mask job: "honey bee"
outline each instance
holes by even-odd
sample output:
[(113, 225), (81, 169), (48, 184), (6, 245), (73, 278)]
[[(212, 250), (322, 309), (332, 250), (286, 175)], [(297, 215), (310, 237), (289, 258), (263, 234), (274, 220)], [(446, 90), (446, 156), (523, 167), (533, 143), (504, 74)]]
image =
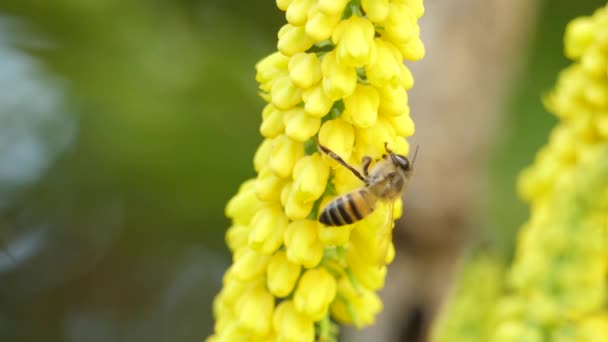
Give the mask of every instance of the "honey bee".
[(366, 155), (362, 160), (362, 174), (352, 166), (347, 163), (338, 155), (324, 146), (318, 143), (320, 150), (348, 169), (365, 184), (362, 187), (338, 197), (328, 204), (322, 211), (318, 220), (328, 226), (341, 226), (354, 223), (368, 216), (375, 210), (378, 201), (389, 202), (389, 217), (387, 221), (389, 225), (389, 232), (392, 225), (393, 204), (395, 200), (399, 198), (407, 186), (413, 172), (413, 166), (417, 153), (417, 148), (411, 163), (406, 156), (394, 153), (385, 145), (386, 154), (369, 170), (372, 158)]

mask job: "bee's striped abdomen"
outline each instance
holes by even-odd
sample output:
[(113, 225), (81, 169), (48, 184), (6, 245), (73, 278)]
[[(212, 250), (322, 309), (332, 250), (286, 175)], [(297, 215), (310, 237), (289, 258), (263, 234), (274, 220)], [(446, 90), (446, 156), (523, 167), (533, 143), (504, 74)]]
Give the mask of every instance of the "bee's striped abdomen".
[(326, 206), (323, 210), (319, 218), (319, 221), (324, 224), (330, 226), (340, 226), (353, 223), (362, 219), (371, 213), (374, 209), (372, 203), (369, 199), (370, 194), (367, 189), (362, 189), (346, 194), (337, 198)]

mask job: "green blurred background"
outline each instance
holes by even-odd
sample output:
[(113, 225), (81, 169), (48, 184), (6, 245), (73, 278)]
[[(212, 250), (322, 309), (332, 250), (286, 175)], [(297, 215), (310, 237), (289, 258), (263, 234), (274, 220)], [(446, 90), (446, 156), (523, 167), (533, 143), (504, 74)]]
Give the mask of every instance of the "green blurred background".
[[(229, 223), (222, 210), (243, 180), (253, 176), (252, 156), (260, 140), (258, 129), (263, 101), (257, 96), (254, 63), (275, 49), (276, 32), (285, 19), (272, 1), (117, 1), (57, 0), (51, 5), (43, 1), (1, 0), (0, 11), (0, 245), (0, 341), (201, 341), (212, 330), (211, 301), (221, 284), (221, 277), (230, 260), (222, 236)], [(483, 215), (495, 230), (489, 233), (508, 256), (515, 231), (525, 218), (526, 208), (516, 200), (514, 183), (517, 171), (532, 161), (535, 150), (545, 142), (554, 119), (543, 110), (539, 95), (551, 88), (559, 70), (568, 63), (561, 55), (564, 24), (573, 17), (592, 13), (603, 1), (571, 2), (571, 0), (545, 1), (539, 13), (538, 26), (526, 55), (526, 70), (515, 84), (506, 111), (509, 116), (497, 136), (492, 163), (492, 188), (489, 207)]]

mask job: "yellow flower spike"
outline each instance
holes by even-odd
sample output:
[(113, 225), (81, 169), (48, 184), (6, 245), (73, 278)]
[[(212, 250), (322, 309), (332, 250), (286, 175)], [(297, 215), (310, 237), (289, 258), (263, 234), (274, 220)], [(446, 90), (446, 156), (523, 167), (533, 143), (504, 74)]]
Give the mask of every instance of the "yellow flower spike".
[(259, 336), (263, 336), (269, 333), (272, 325), (272, 321), (274, 310), (274, 297), (262, 287), (258, 287), (249, 291), (241, 297), (235, 307), (236, 311), (238, 313), (241, 326)]
[(402, 85), (393, 85), (389, 84), (389, 85), (379, 89), (380, 101), (378, 110), (382, 115), (391, 116), (396, 116), (401, 115), (404, 113), (409, 112), (408, 99), (407, 93)]
[(297, 107), (286, 112), (284, 116), (285, 134), (292, 140), (300, 142), (305, 142), (317, 133), (322, 122), (320, 118), (308, 115), (302, 107)]
[(319, 142), (340, 156), (345, 160), (349, 160), (352, 153), (355, 140), (355, 132), (352, 126), (339, 117), (338, 119), (330, 120), (326, 121), (321, 127), (319, 133)]
[(253, 250), (247, 248), (239, 257), (235, 259), (231, 269), (234, 275), (234, 277), (242, 281), (250, 280), (264, 273), (265, 270), (268, 263), (269, 257)]
[(259, 200), (267, 202), (280, 202), (280, 195), (283, 188), (286, 183), (284, 179), (278, 176), (269, 168), (264, 168), (266, 169), (261, 170), (256, 180), (255, 188), (256, 194)]
[(324, 116), (329, 112), (333, 105), (334, 101), (326, 95), (323, 89), (321, 83), (315, 86), (303, 91), (302, 96), (303, 101), (304, 100), (305, 104), (304, 108), (306, 113), (314, 117), (322, 118)]
[(353, 93), (344, 99), (344, 104), (345, 108), (342, 114), (344, 120), (351, 123), (355, 126), (361, 128), (366, 128), (375, 124), (377, 119), (379, 103), (379, 97), (377, 89), (374, 86), (358, 84)]
[(247, 225), (261, 204), (256, 195), (255, 194), (255, 180), (247, 180), (239, 189), (237, 195), (230, 199), (226, 207), (226, 216), (233, 219), (235, 223), (245, 225)]
[(304, 89), (309, 88), (319, 82), (322, 77), (321, 68), (321, 64), (315, 53), (306, 53), (302, 52), (291, 57), (288, 66), (289, 74), (294, 84), (299, 87)]
[(388, 269), (384, 266), (379, 267), (378, 264), (370, 265), (367, 262), (363, 257), (366, 252), (350, 247), (346, 257), (346, 261), (350, 269), (355, 277), (359, 282), (362, 285), (366, 288), (372, 290), (377, 290), (383, 288), (387, 270)]
[(284, 236), (284, 241), (286, 246), (287, 256), (288, 260), (295, 263), (303, 266), (307, 268), (311, 268), (317, 266), (323, 257), (323, 245), (319, 239), (317, 233), (317, 226), (320, 224), (316, 221), (308, 220), (298, 220), (289, 224)]
[[(338, 339), (334, 319), (361, 327), (371, 324), (383, 305), (373, 291), (383, 287), (387, 264), (394, 258), (395, 252), (387, 226), (388, 207), (381, 203), (372, 214), (354, 224), (327, 228), (317, 218), (329, 201), (365, 185), (349, 170), (317, 149), (316, 140), (359, 169), (364, 155), (377, 158), (386, 152), (385, 143), (396, 153), (407, 154), (410, 146), (403, 137), (414, 133), (405, 91), (413, 85), (412, 75), (403, 64), (404, 54), (412, 57), (418, 33), (416, 21), (422, 10), (420, 0), (336, 0), (276, 0), (277, 7), (285, 11), (287, 22), (278, 32), (277, 51), (256, 64), (256, 79), (259, 83), (259, 94), (266, 102), (259, 130), (264, 139), (256, 151), (253, 162), (257, 177), (246, 182), (226, 206), (226, 214), (233, 221), (226, 234), (226, 242), (233, 255), (233, 264), (225, 274), (223, 287), (212, 304), (216, 323), (210, 341), (313, 341), (317, 339), (333, 341)], [(399, 201), (392, 211), (395, 217), (401, 216), (402, 205)], [(597, 90), (589, 89), (587, 97), (597, 102)], [(396, 32), (405, 27), (409, 32)]]
[(400, 77), (402, 72), (400, 68), (401, 59), (396, 59), (388, 44), (382, 38), (375, 38), (374, 43), (376, 51), (376, 58), (373, 63), (366, 65), (365, 68), (367, 79), (371, 85), (380, 88), (390, 83), (396, 83), (400, 81)]
[(295, 85), (291, 80), (288, 75), (281, 77), (274, 82), (272, 86), (271, 93), (272, 104), (278, 108), (282, 110), (286, 110), (298, 104), (302, 101), (302, 90)]
[(304, 27), (298, 26), (294, 26), (290, 24), (286, 24), (280, 29), (278, 37), (279, 39), (277, 46), (278, 50), (283, 54), (287, 56), (292, 56), (300, 52), (303, 52), (309, 49), (314, 43), (313, 39), (307, 35)]
[(263, 119), (262, 123), (260, 127), (260, 134), (266, 138), (273, 138), (284, 132), (285, 127), (283, 122), (283, 118), (284, 114), (273, 105), (269, 103), (265, 108), (263, 112)]
[(339, 15), (341, 16), (349, 0), (318, 0), (317, 4), (319, 9), (325, 13), (335, 15)]
[(356, 16), (353, 16), (340, 22), (334, 30), (332, 36), (332, 40), (337, 46), (336, 51), (337, 63), (352, 67), (360, 67), (369, 64), (374, 61), (376, 54), (376, 50), (374, 42), (374, 38), (375, 30), (373, 24), (367, 19)]
[(304, 155), (304, 147), (302, 143), (294, 141), (283, 135), (281, 135), (274, 139), (270, 159), (270, 169), (277, 175), (283, 178), (287, 178), (291, 176), (294, 164)]
[(288, 260), (285, 251), (279, 251), (272, 256), (269, 262), (266, 275), (268, 289), (274, 296), (282, 298), (288, 296), (293, 290), (299, 277), (301, 270), (301, 266)]
[(325, 93), (331, 100), (338, 100), (352, 94), (357, 84), (357, 76), (355, 68), (339, 63), (336, 58), (336, 54), (335, 50), (324, 55), (321, 64), (323, 77), (322, 82), (322, 86)]
[(279, 52), (276, 52), (259, 61), (256, 65), (256, 81), (261, 84), (269, 82), (274, 80), (285, 73), (288, 67), (289, 57), (286, 56)]
[(321, 11), (318, 6), (313, 5), (310, 10), (308, 14), (308, 20), (305, 26), (305, 31), (307, 35), (317, 42), (325, 40), (330, 38), (332, 33), (334, 29), (340, 21), (341, 17), (341, 13), (337, 14), (331, 14)]
[(273, 139), (265, 139), (260, 145), (255, 153), (254, 158), (254, 168), (256, 172), (260, 172), (267, 167), (270, 160), (271, 155), (273, 147)]
[(322, 268), (307, 270), (303, 275), (294, 294), (293, 300), (296, 310), (307, 315), (314, 321), (322, 319), (327, 313), (330, 304), (333, 300), (336, 294), (336, 280), (328, 271)]
[(382, 310), (383, 306), (377, 294), (363, 287), (359, 291), (353, 287), (352, 283), (345, 276), (339, 280), (338, 285), (337, 299), (331, 304), (330, 309), (334, 317), (342, 323), (353, 324), (358, 328), (361, 328), (373, 324), (375, 320), (375, 316)]
[(315, 335), (314, 326), (314, 322), (304, 314), (298, 312), (295, 308), (293, 301), (287, 300), (280, 303), (276, 308), (273, 319), (273, 325), (278, 337), (277, 341), (284, 342), (309, 342), (314, 341)]
[(248, 243), (250, 248), (259, 252), (262, 254), (269, 255), (273, 253), (281, 246), (284, 232), (289, 222), (280, 205), (275, 205), (261, 209), (256, 213), (251, 222), (251, 230)]
[(301, 202), (315, 202), (323, 193), (329, 177), (329, 168), (319, 153), (314, 153), (313, 155), (302, 157), (295, 166), (293, 171), (294, 187), (293, 189), (295, 198)]
[(306, 22), (308, 15), (308, 13), (311, 7), (315, 2), (315, 0), (292, 0), (288, 7), (286, 11), (286, 18), (289, 23), (295, 26), (303, 26)]
[(389, 14), (389, 0), (361, 0), (361, 5), (366, 15), (372, 22), (376, 23), (380, 23), (386, 20)]
[(229, 248), (233, 253), (238, 249), (242, 247), (247, 245), (248, 237), (251, 230), (249, 226), (235, 224), (228, 229), (226, 233), (226, 241)]

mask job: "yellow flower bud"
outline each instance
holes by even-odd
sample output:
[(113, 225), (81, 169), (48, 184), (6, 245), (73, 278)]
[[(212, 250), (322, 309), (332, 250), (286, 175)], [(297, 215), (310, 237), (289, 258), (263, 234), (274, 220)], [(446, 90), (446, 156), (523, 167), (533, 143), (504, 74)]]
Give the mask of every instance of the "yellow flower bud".
[(333, 31), (332, 40), (337, 46), (336, 50), (338, 63), (353, 67), (359, 67), (370, 63), (374, 61), (376, 53), (374, 41), (375, 30), (373, 25), (369, 20), (356, 16), (353, 16), (340, 22)]
[(310, 201), (303, 201), (299, 200), (298, 191), (296, 183), (294, 181), (291, 185), (288, 191), (285, 195), (284, 201), (285, 212), (288, 218), (292, 220), (300, 220), (306, 218), (310, 213), (313, 207), (314, 202)]
[(338, 299), (333, 302), (330, 307), (333, 316), (339, 321), (343, 323), (351, 323), (360, 328), (374, 323), (375, 317), (382, 309), (382, 303), (377, 295), (373, 292), (362, 287), (358, 292), (345, 276), (338, 281)]
[(405, 113), (409, 113), (408, 98), (407, 93), (404, 88), (400, 85), (389, 85), (380, 89), (379, 93), (380, 97), (380, 102), (378, 110), (382, 115), (391, 116), (396, 116), (401, 115)]
[[(336, 166), (334, 170), (334, 185), (336, 189), (337, 193), (342, 194), (346, 193), (354, 189), (361, 187), (363, 184), (361, 180), (355, 176), (354, 176), (352, 172), (343, 167)], [(335, 199), (337, 196), (328, 199)]]
[(250, 232), (250, 228), (246, 225), (242, 225), (234, 224), (227, 230), (225, 238), (228, 246), (231, 251), (234, 252), (238, 249), (242, 247), (247, 245), (248, 237)]
[(296, 161), (304, 155), (304, 147), (302, 143), (293, 141), (286, 136), (281, 135), (274, 139), (270, 159), (270, 167), (275, 174), (283, 178), (287, 178), (291, 176), (292, 170)]
[(307, 17), (309, 11), (315, 0), (292, 0), (288, 7), (286, 11), (286, 18), (289, 23), (295, 26), (301, 26), (305, 24)]
[(404, 89), (408, 90), (412, 88), (414, 84), (414, 80), (413, 76), (407, 66), (401, 62), (399, 64), (400, 77), (399, 75), (400, 84), (404, 87)]
[[(368, 252), (360, 250), (351, 247), (348, 251), (346, 258), (347, 263), (353, 274), (360, 284), (371, 290), (377, 290), (383, 288), (387, 270), (385, 266), (379, 266), (379, 264), (369, 265), (366, 259), (362, 256)], [(385, 263), (383, 259), (381, 263)]]
[(580, 58), (586, 50), (595, 40), (595, 26), (592, 20), (586, 16), (572, 20), (566, 27), (565, 39), (565, 53), (567, 57), (574, 60)]
[(330, 38), (332, 33), (334, 29), (340, 21), (341, 17), (341, 13), (339, 14), (329, 14), (320, 10), (318, 7), (313, 5), (308, 15), (308, 20), (305, 26), (305, 31), (307, 35), (316, 41), (322, 41)]
[(389, 6), (390, 6), (389, 14), (384, 23), (384, 37), (396, 44), (402, 44), (416, 38), (419, 34), (419, 29), (417, 24), (416, 17), (412, 14), (404, 3), (396, 2), (391, 2)]
[(385, 21), (389, 14), (389, 0), (361, 0), (361, 5), (367, 16), (371, 21), (375, 23), (379, 23)]
[(333, 105), (334, 101), (327, 96), (324, 91), (321, 84), (319, 84), (306, 90), (302, 94), (302, 98), (305, 102), (305, 106), (304, 108), (307, 114), (316, 117), (321, 118), (329, 112)]
[(320, 81), (322, 77), (321, 70), (321, 64), (315, 53), (308, 53), (300, 52), (291, 57), (288, 66), (289, 74), (294, 84), (301, 88), (308, 88), (314, 85)]
[(341, 16), (349, 0), (318, 0), (318, 6), (320, 10), (326, 13), (335, 15), (339, 15)]
[(287, 70), (289, 58), (279, 52), (275, 52), (261, 60), (256, 64), (256, 80), (260, 83), (265, 83), (274, 80), (285, 73)]
[[(386, 153), (384, 144), (385, 142), (389, 143), (391, 149), (395, 147), (395, 142), (399, 140), (405, 140), (400, 137), (396, 138), (395, 130), (391, 124), (383, 117), (379, 117), (375, 125), (368, 128), (355, 128), (355, 149), (356, 153), (355, 156), (358, 161), (365, 156), (376, 157)], [(401, 151), (394, 150), (394, 152), (401, 154)]]
[(315, 267), (320, 262), (323, 255), (323, 246), (317, 235), (317, 221), (307, 220), (300, 220), (290, 223), (285, 233), (284, 238), (285, 246), (286, 244), (287, 257), (290, 261), (308, 268)]
[(337, 62), (335, 50), (325, 54), (321, 63), (323, 77), (322, 84), (325, 93), (331, 100), (337, 100), (349, 95), (353, 92), (357, 83), (357, 76), (355, 68)]
[(289, 261), (285, 252), (283, 251), (279, 251), (272, 256), (269, 262), (267, 270), (267, 285), (270, 292), (277, 297), (286, 297), (292, 292), (299, 277), (301, 269), (300, 265)]
[(307, 342), (314, 341), (315, 336), (314, 329), (314, 322), (305, 315), (298, 312), (294, 306), (293, 301), (287, 300), (280, 303), (277, 307), (274, 314), (273, 321), (274, 330), (277, 332), (278, 337), (278, 341), (285, 342)]
[(342, 115), (345, 121), (351, 123), (357, 127), (366, 128), (375, 124), (377, 118), (379, 103), (379, 98), (378, 91), (373, 86), (357, 84), (354, 92), (350, 95), (344, 98), (344, 104), (345, 108)]
[(319, 132), (319, 142), (324, 146), (328, 148), (340, 156), (345, 160), (349, 160), (351, 156), (355, 139), (355, 132), (352, 126), (340, 118), (326, 121), (322, 126)]
[(269, 202), (279, 202), (281, 192), (285, 183), (284, 179), (279, 177), (270, 169), (270, 168), (266, 168), (261, 170), (256, 180), (255, 189), (257, 197), (262, 201)]
[(268, 104), (264, 109), (263, 114), (263, 119), (262, 123), (260, 127), (260, 132), (264, 137), (269, 138), (273, 138), (280, 134), (284, 132), (283, 113), (274, 106), (272, 104)]
[[(335, 227), (329, 227), (322, 225), (318, 225), (318, 236), (322, 243), (326, 246), (342, 246), (349, 242), (352, 225), (339, 226)], [(320, 208), (324, 208), (329, 202), (332, 198), (326, 197), (328, 198), (321, 202)]]
[(321, 124), (321, 118), (308, 115), (302, 107), (296, 107), (286, 112), (284, 116), (285, 134), (291, 139), (295, 141), (304, 142), (316, 134)]
[(412, 136), (415, 132), (415, 128), (414, 123), (409, 114), (409, 106), (406, 113), (396, 116), (385, 116), (386, 119), (391, 125), (395, 131), (396, 135), (406, 137)]
[(254, 169), (259, 172), (267, 167), (270, 160), (273, 144), (273, 139), (265, 139), (260, 145), (255, 153), (254, 158)]
[(294, 168), (293, 174), (295, 195), (298, 201), (305, 202), (315, 202), (323, 193), (329, 177), (329, 168), (323, 161), (319, 153), (315, 153), (312, 155), (306, 156), (298, 161)]
[(416, 61), (424, 58), (425, 54), (425, 48), (422, 42), (418, 37), (414, 37), (414, 38), (405, 43), (397, 44), (397, 46), (402, 54), (404, 59), (412, 61)]
[(301, 96), (302, 90), (295, 85), (287, 75), (276, 80), (273, 85), (271, 91), (272, 104), (279, 109), (286, 110), (300, 103), (302, 99)]
[(239, 321), (244, 328), (251, 331), (258, 336), (262, 336), (268, 334), (271, 328), (274, 310), (274, 299), (272, 295), (265, 291), (263, 287), (257, 287), (244, 294), (239, 300), (235, 307), (239, 317)]
[(241, 255), (235, 255), (235, 259), (233, 265), (231, 266), (231, 270), (235, 277), (241, 281), (245, 281), (250, 280), (264, 273), (269, 257), (261, 254), (251, 249), (246, 248)]
[(226, 216), (233, 219), (234, 222), (243, 225), (247, 225), (261, 204), (256, 195), (255, 194), (255, 180), (247, 180), (240, 188), (238, 192), (234, 197), (230, 199), (226, 207)]
[(276, 3), (277, 7), (283, 11), (286, 11), (288, 7), (291, 3), (294, 0), (276, 0)]
[(292, 56), (299, 52), (303, 52), (307, 50), (312, 46), (314, 42), (312, 38), (307, 35), (304, 27), (298, 26), (294, 26), (290, 24), (285, 24), (280, 30), (278, 36), (279, 39), (277, 47), (280, 52), (287, 56)]
[(279, 204), (261, 209), (256, 213), (251, 222), (251, 226), (252, 228), (249, 237), (249, 247), (254, 250), (266, 255), (272, 254), (274, 252), (280, 247), (283, 241), (283, 234), (289, 222)]
[(390, 43), (386, 43), (382, 38), (375, 38), (374, 43), (376, 50), (376, 59), (371, 63), (365, 66), (366, 75), (369, 82), (374, 86), (380, 88), (390, 83), (395, 83), (399, 82), (401, 74), (400, 64), (402, 64), (400, 60), (395, 57), (389, 46)]
[(293, 299), (296, 310), (307, 315), (314, 321), (318, 321), (326, 315), (330, 304), (333, 300), (336, 294), (336, 280), (328, 271), (323, 268), (319, 268), (306, 271), (300, 280), (294, 295)]

